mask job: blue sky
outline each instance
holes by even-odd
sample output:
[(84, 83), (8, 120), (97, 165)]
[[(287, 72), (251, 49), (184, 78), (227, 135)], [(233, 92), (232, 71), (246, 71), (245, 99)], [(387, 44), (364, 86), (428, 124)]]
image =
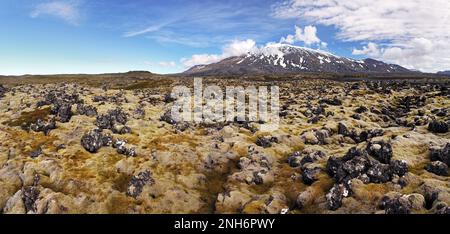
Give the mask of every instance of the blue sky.
[[(290, 35), (298, 40), (290, 42), (297, 45), (323, 49), (339, 55), (356, 58), (373, 57), (383, 60), (401, 63), (410, 67), (420, 69), (422, 62), (424, 70), (440, 69), (450, 64), (450, 60), (444, 59), (440, 67), (425, 67), (430, 61), (401, 61), (406, 52), (413, 54), (417, 51), (409, 51), (410, 45), (423, 46), (427, 50), (426, 40), (435, 39), (412, 35), (408, 31), (401, 35), (368, 33), (371, 29), (357, 33), (348, 30), (347, 20), (326, 21), (334, 15), (308, 15), (305, 9), (316, 10), (320, 13), (329, 11), (319, 8), (309, 1), (290, 0), (286, 1), (258, 0), (235, 1), (191, 0), (137, 0), (133, 1), (119, 0), (1, 0), (0, 7), (0, 74), (42, 74), (123, 72), (131, 70), (147, 70), (158, 73), (172, 73), (186, 70), (194, 55), (215, 56), (221, 58), (226, 55), (224, 48), (233, 43), (248, 40), (255, 42), (258, 47), (270, 42), (280, 42), (281, 38)], [(321, 42), (309, 43), (295, 32), (295, 26), (304, 31), (306, 26), (314, 27), (316, 31), (315, 35)], [(383, 17), (382, 12), (372, 16), (376, 19)], [(337, 3), (333, 1), (325, 1), (335, 8)], [(341, 9), (351, 9), (343, 5)], [(411, 21), (404, 24), (411, 25)]]

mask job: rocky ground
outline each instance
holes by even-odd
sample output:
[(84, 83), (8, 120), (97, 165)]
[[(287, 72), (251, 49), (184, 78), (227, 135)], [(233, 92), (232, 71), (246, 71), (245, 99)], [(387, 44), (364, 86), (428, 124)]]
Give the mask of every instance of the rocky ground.
[(3, 84), (0, 89), (0, 213), (262, 213), (439, 213), (450, 213), (450, 180), (448, 167), (450, 163), (450, 84), (448, 80), (430, 81), (376, 81), (340, 82), (321, 80), (289, 80), (277, 81), (207, 80), (223, 87), (227, 85), (279, 85), (282, 110), (280, 130), (269, 133), (259, 132), (259, 123), (245, 122), (218, 123), (206, 125), (173, 121), (168, 113), (173, 101), (168, 94), (173, 86), (180, 84), (192, 85), (192, 80), (179, 78), (153, 85), (136, 83), (122, 89), (68, 82), (64, 83)]

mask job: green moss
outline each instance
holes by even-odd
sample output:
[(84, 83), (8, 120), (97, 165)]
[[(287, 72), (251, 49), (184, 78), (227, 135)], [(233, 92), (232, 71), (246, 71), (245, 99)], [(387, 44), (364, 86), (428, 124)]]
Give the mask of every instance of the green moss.
[(124, 87), (120, 87), (123, 88), (125, 90), (129, 90), (148, 89), (152, 89), (166, 86), (170, 86), (172, 83), (172, 81), (170, 80), (153, 80), (151, 81), (138, 81), (135, 83)]
[(24, 127), (28, 127), (33, 123), (37, 122), (38, 119), (45, 120), (47, 120), (49, 115), (51, 114), (51, 108), (49, 107), (48, 107), (40, 109), (40, 108), (33, 110), (35, 111), (27, 112), (23, 112), (19, 118), (7, 121), (2, 124), (4, 124), (13, 127), (18, 127), (16, 126)]

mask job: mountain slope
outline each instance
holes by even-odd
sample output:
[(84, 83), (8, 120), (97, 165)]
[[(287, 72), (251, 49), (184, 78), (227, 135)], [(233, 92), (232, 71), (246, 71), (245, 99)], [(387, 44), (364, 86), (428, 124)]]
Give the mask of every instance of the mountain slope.
[(450, 70), (446, 71), (442, 71), (436, 73), (439, 75), (443, 75), (450, 76)]
[(360, 61), (337, 56), (323, 51), (283, 44), (273, 44), (249, 53), (245, 55), (227, 58), (217, 63), (206, 65), (198, 65), (191, 68), (183, 73), (190, 75), (226, 75), (257, 74), (291, 73), (306, 72), (354, 73), (407, 73), (412, 71), (397, 65), (389, 64), (379, 61), (371, 59), (360, 60)]

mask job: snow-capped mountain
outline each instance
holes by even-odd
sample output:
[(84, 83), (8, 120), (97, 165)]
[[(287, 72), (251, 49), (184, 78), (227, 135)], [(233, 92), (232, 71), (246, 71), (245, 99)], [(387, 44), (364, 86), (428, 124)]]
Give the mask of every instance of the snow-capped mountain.
[(206, 65), (197, 65), (184, 72), (184, 74), (195, 75), (223, 75), (262, 74), (285, 73), (314, 72), (347, 73), (407, 73), (411, 71), (398, 65), (384, 63), (373, 59), (357, 60), (341, 57), (332, 54), (324, 51), (301, 47), (283, 44), (270, 44), (265, 47), (258, 49), (241, 56), (229, 57), (217, 63)]

